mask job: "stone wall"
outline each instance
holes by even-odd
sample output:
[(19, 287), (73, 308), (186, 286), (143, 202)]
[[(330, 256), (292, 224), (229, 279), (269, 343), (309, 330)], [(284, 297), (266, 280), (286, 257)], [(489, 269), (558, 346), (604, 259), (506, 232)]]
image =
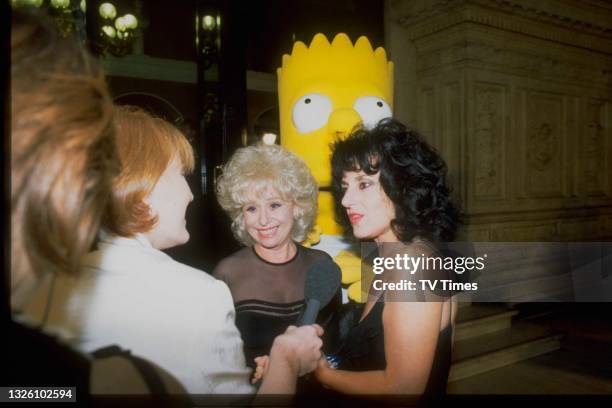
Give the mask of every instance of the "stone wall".
[(593, 0), (409, 0), (399, 1), (387, 0), (385, 7), (386, 45), (396, 67), (395, 90), (395, 117), (415, 126), (443, 155), (449, 166), (449, 174), (458, 200), (467, 216), (463, 237), (474, 241), (578, 241), (612, 238), (612, 3)]

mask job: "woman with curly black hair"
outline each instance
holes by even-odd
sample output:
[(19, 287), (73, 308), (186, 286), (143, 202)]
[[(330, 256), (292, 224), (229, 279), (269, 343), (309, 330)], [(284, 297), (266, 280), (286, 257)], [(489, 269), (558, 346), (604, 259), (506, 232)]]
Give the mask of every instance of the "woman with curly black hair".
[(340, 361), (338, 369), (332, 369), (326, 361), (321, 361), (314, 375), (324, 386), (346, 394), (444, 395), (450, 364), (455, 306), (449, 291), (435, 290), (420, 281), (439, 281), (451, 277), (431, 259), (440, 258), (442, 243), (454, 240), (458, 222), (458, 211), (450, 199), (450, 191), (445, 181), (446, 165), (437, 153), (416, 133), (395, 120), (385, 119), (372, 129), (358, 129), (349, 138), (334, 143), (332, 157), (333, 187), (339, 223), (352, 229), (353, 236), (362, 242), (373, 241), (375, 255), (372, 259), (375, 273), (362, 279), (362, 290), (368, 293), (367, 301), (357, 312), (338, 356)]

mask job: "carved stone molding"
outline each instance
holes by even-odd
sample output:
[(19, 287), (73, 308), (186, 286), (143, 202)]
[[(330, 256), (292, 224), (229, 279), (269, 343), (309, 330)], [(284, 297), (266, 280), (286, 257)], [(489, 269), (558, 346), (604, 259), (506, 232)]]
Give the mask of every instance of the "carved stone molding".
[(612, 228), (612, 207), (604, 200), (600, 200), (600, 205), (591, 207), (576, 202), (574, 206), (569, 208), (556, 208), (537, 211), (529, 210), (500, 212), (494, 213), (466, 214), (465, 219), (466, 223), (473, 228), (483, 228), (488, 225), (499, 223), (503, 224), (510, 223), (522, 223), (531, 225), (541, 221), (559, 222), (565, 220), (583, 219), (592, 217), (596, 215), (606, 217), (611, 221), (610, 225)]
[(463, 186), (467, 175), (463, 166), (461, 158), (462, 124), (463, 111), (461, 101), (462, 86), (460, 80), (455, 81), (451, 80), (443, 85), (440, 90), (441, 96), (440, 134), (437, 147), (442, 154), (448, 166), (448, 180), (455, 194), (461, 201), (465, 201)]
[(542, 223), (536, 223), (529, 225), (524, 225), (521, 223), (512, 223), (500, 226), (501, 228), (494, 230), (495, 239), (499, 241), (541, 241), (554, 240), (559, 237), (558, 227), (556, 222), (546, 222)]
[[(470, 4), (491, 7), (513, 14), (539, 21), (547, 22), (573, 29), (579, 29), (594, 34), (612, 38), (612, 25), (606, 18), (605, 14), (612, 15), (612, 8), (609, 2), (593, 2), (589, 5), (584, 2), (558, 1), (492, 0), (396, 0), (391, 2), (391, 8), (397, 15), (398, 21), (405, 25), (416, 22), (421, 19), (428, 18), (447, 12), (451, 8)], [(590, 9), (585, 13), (585, 7)]]
[(505, 195), (503, 171), (504, 160), (502, 153), (504, 149), (504, 134), (502, 126), (505, 114), (504, 110), (505, 88), (498, 85), (483, 84), (476, 85), (475, 96), (474, 131), (473, 139), (475, 190), (475, 196), (479, 199), (503, 199)]
[(612, 38), (612, 24), (605, 17), (601, 11), (608, 11), (608, 16), (612, 16), (612, 8), (600, 6), (592, 9), (591, 13), (587, 14), (584, 12), (586, 5), (576, 1), (572, 2), (568, 1), (547, 1), (503, 0), (481, 0), (476, 2), (486, 6), (493, 5), (506, 12), (525, 17), (540, 22), (545, 22), (564, 27), (576, 31), (586, 32), (591, 34), (608, 38)]
[(530, 168), (537, 171), (542, 172), (549, 168), (558, 154), (559, 146), (559, 141), (558, 134), (554, 132), (552, 126), (547, 123), (540, 123), (535, 126), (529, 134), (527, 144), (527, 163)]
[(607, 176), (608, 169), (606, 153), (607, 148), (605, 128), (604, 111), (606, 107), (606, 101), (592, 99), (587, 105), (585, 121), (586, 122), (584, 135), (581, 139), (580, 148), (580, 162), (582, 165), (580, 179), (585, 193), (589, 196), (602, 196), (607, 195), (608, 175)]
[(510, 242), (519, 241), (579, 241), (587, 239), (612, 239), (612, 222), (610, 217), (602, 217), (592, 216), (583, 218), (555, 220), (547, 219), (535, 220), (527, 223), (522, 221), (494, 222), (485, 226), (467, 224), (461, 233), (460, 239), (475, 241), (506, 241)]
[(435, 101), (435, 92), (433, 88), (429, 87), (425, 87), (419, 91), (419, 108), (418, 121), (420, 129), (427, 139), (433, 146), (437, 146), (436, 139), (437, 133), (435, 128), (437, 111)]
[(417, 123), (450, 163), (449, 170), (457, 181), (467, 225), (462, 233), (485, 240), (523, 240), (612, 239), (612, 0), (387, 0), (386, 19), (394, 48), (389, 50), (396, 57), (396, 65), (407, 67), (400, 76), (398, 84), (408, 84), (401, 95), (412, 102)]
[(602, 217), (595, 217), (591, 218), (574, 220), (567, 220), (560, 222), (559, 229), (561, 236), (568, 240), (580, 240), (590, 236), (601, 236), (604, 231), (602, 227), (605, 225), (605, 219)]
[(603, 5), (587, 4), (578, 1), (560, 0), (535, 1), (515, 0), (407, 0), (405, 1), (390, 1), (389, 11), (392, 15), (392, 20), (407, 29), (412, 40), (423, 37), (460, 23), (472, 22), (557, 42), (612, 53), (612, 7)]
[(542, 92), (534, 90), (524, 90), (525, 104), (520, 108), (524, 110), (523, 115), (527, 121), (524, 125), (524, 151), (523, 155), (525, 163), (524, 181), (526, 197), (531, 198), (561, 198), (565, 196), (565, 188), (568, 177), (565, 168), (564, 144), (563, 135), (564, 123), (567, 123), (567, 115), (563, 96), (547, 92)]
[(603, 186), (605, 166), (605, 143), (602, 124), (592, 122), (587, 125), (587, 131), (586, 136), (583, 140), (581, 152), (582, 156), (583, 170), (582, 178), (586, 192), (590, 195), (603, 195), (605, 190)]
[(530, 52), (512, 49), (481, 42), (469, 41), (463, 41), (458, 44), (446, 45), (432, 51), (424, 52), (417, 60), (417, 71), (422, 73), (427, 71), (440, 69), (445, 66), (453, 66), (454, 64), (465, 63), (502, 70), (507, 72), (531, 76), (535, 74), (543, 77), (563, 80), (587, 82), (608, 86), (612, 81), (612, 59), (607, 67), (597, 66), (591, 61), (576, 62), (568, 60), (561, 55), (557, 57), (543, 54), (535, 49)]

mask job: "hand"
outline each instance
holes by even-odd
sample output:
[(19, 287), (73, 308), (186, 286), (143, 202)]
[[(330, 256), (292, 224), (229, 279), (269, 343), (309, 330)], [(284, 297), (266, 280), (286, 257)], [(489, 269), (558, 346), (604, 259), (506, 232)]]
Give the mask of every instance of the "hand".
[(256, 366), (251, 382), (253, 384), (257, 383), (259, 380), (263, 379), (268, 369), (269, 358), (268, 354), (263, 356), (259, 356), (254, 359)]
[(313, 371), (322, 355), (320, 349), (322, 345), (321, 337), (324, 331), (319, 325), (313, 324), (299, 327), (293, 326), (288, 327), (285, 333), (275, 338), (271, 353), (279, 353), (281, 358), (284, 358), (299, 376), (301, 376)]
[(325, 386), (324, 382), (324, 378), (327, 371), (332, 369), (329, 362), (328, 361), (325, 357), (326, 356), (322, 356), (319, 360), (316, 368), (313, 373), (314, 376), (317, 381)]

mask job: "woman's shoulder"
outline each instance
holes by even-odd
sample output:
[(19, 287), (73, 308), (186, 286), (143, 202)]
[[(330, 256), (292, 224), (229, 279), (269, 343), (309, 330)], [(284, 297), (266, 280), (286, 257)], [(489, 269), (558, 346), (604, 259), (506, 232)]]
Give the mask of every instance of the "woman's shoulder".
[(226, 308), (233, 304), (231, 294), (227, 285), (224, 281), (219, 279), (204, 271), (169, 258), (167, 258), (158, 275), (158, 284), (162, 284), (179, 292), (186, 298), (199, 298), (198, 302), (209, 304), (213, 301), (221, 311), (224, 309), (223, 304)]
[(131, 237), (124, 237), (113, 235), (103, 235), (97, 244), (95, 249), (84, 256), (82, 260), (84, 265), (96, 269), (118, 271), (131, 270), (135, 271), (140, 270), (147, 270), (158, 265), (162, 265), (172, 258), (163, 252), (152, 247), (145, 238), (141, 236)]
[(177, 275), (185, 281), (193, 281), (194, 283), (198, 283), (209, 285), (221, 285), (226, 286), (224, 282), (216, 277), (214, 273), (210, 273), (203, 270), (177, 261), (169, 257), (165, 261), (166, 267), (168, 270), (172, 270), (173, 276)]
[(299, 244), (297, 244), (300, 251), (301, 255), (312, 261), (327, 260), (333, 261), (333, 258), (327, 253), (321, 250), (303, 246)]
[(416, 237), (411, 242), (393, 242), (383, 243), (378, 249), (378, 255), (385, 257), (392, 257), (398, 255), (403, 256), (405, 255), (409, 257), (427, 257), (439, 255), (439, 250), (434, 243), (424, 239)]
[(215, 267), (212, 274), (215, 278), (224, 280), (243, 268), (246, 265), (251, 263), (245, 261), (254, 257), (253, 251), (251, 247), (244, 247), (219, 261)]
[[(214, 285), (217, 280), (204, 271), (178, 261), (163, 252), (146, 245), (142, 245), (133, 239), (118, 239), (114, 241), (101, 242), (96, 250), (86, 255), (84, 259), (84, 265), (93, 270), (96, 276), (103, 276), (112, 280), (121, 275), (121, 280), (130, 279), (136, 280), (145, 279), (151, 283), (159, 281), (163, 284), (176, 285), (183, 287), (192, 286), (200, 287)], [(99, 271), (106, 272), (99, 275)]]
[(240, 262), (247, 258), (251, 258), (254, 256), (252, 247), (247, 246), (240, 249), (220, 260), (219, 264), (226, 263), (231, 263)]
[(422, 238), (416, 236), (413, 241), (406, 245), (409, 253), (415, 256), (435, 256), (440, 254), (439, 248), (432, 242)]
[[(415, 237), (411, 242), (395, 242), (382, 244), (378, 249), (378, 266), (384, 266), (386, 277), (393, 280), (409, 279), (413, 280), (421, 274), (425, 266), (428, 265), (427, 260), (438, 257), (439, 251), (434, 244), (429, 241)], [(420, 271), (421, 273), (415, 274)]]

